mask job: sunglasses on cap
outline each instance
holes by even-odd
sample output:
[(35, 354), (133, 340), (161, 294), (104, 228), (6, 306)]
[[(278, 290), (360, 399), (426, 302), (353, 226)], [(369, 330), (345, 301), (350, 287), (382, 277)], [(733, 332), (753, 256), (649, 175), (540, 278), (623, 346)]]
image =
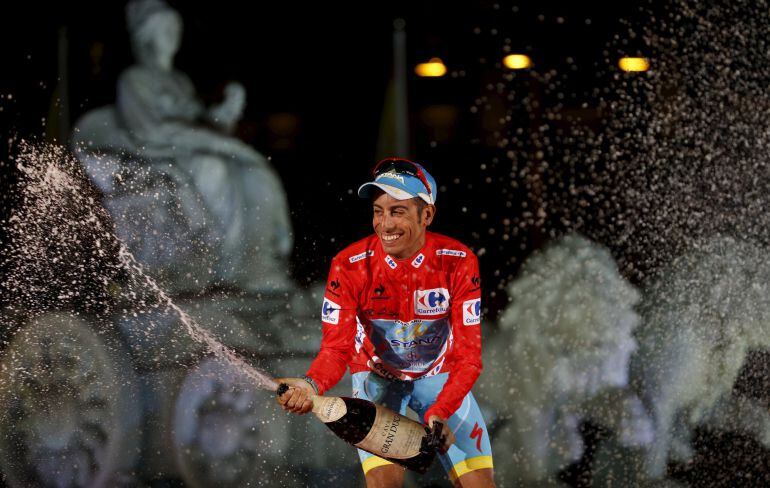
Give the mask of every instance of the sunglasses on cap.
[(422, 182), (428, 193), (428, 195), (432, 197), (432, 192), (431, 187), (421, 168), (415, 163), (406, 159), (392, 158), (381, 160), (374, 168), (372, 174), (376, 177), (385, 173), (392, 172), (400, 174), (404, 174), (418, 178)]

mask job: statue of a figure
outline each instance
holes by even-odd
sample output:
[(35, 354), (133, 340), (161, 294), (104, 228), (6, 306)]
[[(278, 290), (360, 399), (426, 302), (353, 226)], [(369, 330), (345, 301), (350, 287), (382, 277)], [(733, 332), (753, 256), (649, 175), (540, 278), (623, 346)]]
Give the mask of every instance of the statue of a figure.
[[(245, 102), (245, 91), (239, 83), (227, 84), (223, 103), (206, 108), (197, 97), (192, 83), (185, 74), (174, 69), (173, 60), (180, 44), (182, 25), (180, 15), (162, 0), (132, 0), (127, 7), (127, 21), (136, 63), (124, 71), (118, 80), (116, 105), (93, 111), (82, 118), (73, 137), (78, 152), (92, 178), (108, 197), (114, 196), (112, 212), (119, 231), (124, 224), (131, 228), (131, 232), (123, 232), (140, 260), (163, 274), (178, 288), (192, 287), (198, 289), (212, 283), (260, 292), (288, 289), (287, 268), (292, 239), (287, 203), (280, 180), (265, 158), (247, 145), (229, 134), (242, 114)], [(149, 197), (159, 185), (165, 196), (142, 210), (149, 212), (155, 238), (144, 237), (140, 244), (135, 234), (145, 234), (127, 221), (139, 205), (136, 198)], [(126, 179), (141, 179), (144, 191), (135, 192), (128, 204), (125, 195)], [(94, 152), (120, 157), (118, 162), (93, 157)], [(182, 251), (193, 242), (198, 251)]]
[(499, 331), (491, 341), (485, 362), (496, 380), (481, 383), (482, 398), (489, 398), (498, 409), (501, 423), (495, 435), (493, 449), (504, 458), (496, 472), (506, 485), (539, 486), (559, 485), (558, 472), (582, 458), (585, 448), (580, 430), (582, 422), (591, 422), (610, 430), (615, 443), (624, 448), (641, 448), (651, 442), (651, 426), (640, 401), (629, 390), (629, 360), (637, 345), (632, 333), (640, 319), (634, 308), (640, 298), (639, 292), (621, 276), (609, 251), (597, 244), (575, 234), (565, 237), (530, 257), (508, 290), (513, 301), (500, 317)]

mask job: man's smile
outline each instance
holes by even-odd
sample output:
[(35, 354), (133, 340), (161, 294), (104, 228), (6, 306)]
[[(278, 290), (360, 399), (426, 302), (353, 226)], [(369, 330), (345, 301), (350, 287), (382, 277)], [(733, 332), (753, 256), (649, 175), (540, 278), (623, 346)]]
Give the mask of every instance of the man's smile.
[(401, 234), (382, 234), (381, 236), (382, 240), (389, 243), (394, 241), (401, 237)]

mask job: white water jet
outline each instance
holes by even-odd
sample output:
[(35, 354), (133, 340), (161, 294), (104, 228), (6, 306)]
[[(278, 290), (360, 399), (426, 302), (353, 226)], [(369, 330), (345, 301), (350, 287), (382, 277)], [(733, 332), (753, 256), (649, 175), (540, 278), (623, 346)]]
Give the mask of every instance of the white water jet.
[[(233, 366), (261, 389), (274, 390), (278, 387), (270, 376), (249, 364), (232, 349), (224, 345), (176, 304), (155, 280), (147, 274), (122, 241), (106, 225), (106, 214), (80, 176), (78, 163), (62, 148), (53, 146), (37, 146), (21, 141), (17, 165), (22, 177), (22, 190), (23, 200), (21, 209), (10, 218), (12, 240), (7, 261), (13, 270), (3, 284), (4, 289), (14, 290), (14, 295), (23, 298), (31, 308), (44, 309), (49, 306), (63, 306), (71, 297), (79, 295), (83, 282), (96, 281), (106, 290), (128, 299), (130, 306), (159, 308), (163, 307), (176, 315), (184, 328), (184, 332), (218, 358)], [(75, 267), (88, 276), (79, 276), (72, 280), (61, 279), (68, 274), (55, 272), (58, 265), (72, 264), (69, 258), (83, 258), (75, 251), (81, 251), (87, 239), (92, 246), (88, 267), (82, 262)], [(125, 291), (111, 279), (116, 272), (128, 272), (129, 286)], [(49, 278), (41, 283), (33, 281), (39, 273)], [(97, 301), (104, 298), (95, 293), (87, 301)], [(98, 270), (101, 265), (110, 270), (92, 271), (92, 267)], [(55, 247), (52, 255), (51, 246), (61, 245), (61, 249)], [(117, 257), (115, 266), (108, 262)], [(158, 302), (148, 305), (149, 298)], [(51, 293), (57, 296), (51, 301)]]

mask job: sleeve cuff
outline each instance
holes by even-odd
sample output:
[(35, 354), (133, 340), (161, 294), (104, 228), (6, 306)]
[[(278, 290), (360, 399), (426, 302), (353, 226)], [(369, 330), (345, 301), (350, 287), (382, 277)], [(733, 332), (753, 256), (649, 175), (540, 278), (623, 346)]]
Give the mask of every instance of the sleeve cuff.
[(424, 424), (428, 426), (428, 421), (431, 416), (437, 416), (445, 420), (447, 420), (452, 416), (453, 412), (446, 408), (441, 406), (436, 406), (434, 405), (427, 410), (424, 417)]
[(311, 385), (317, 395), (320, 395), (319, 391), (319, 387), (318, 385), (313, 378), (306, 374), (302, 376), (301, 377), (301, 378)]

